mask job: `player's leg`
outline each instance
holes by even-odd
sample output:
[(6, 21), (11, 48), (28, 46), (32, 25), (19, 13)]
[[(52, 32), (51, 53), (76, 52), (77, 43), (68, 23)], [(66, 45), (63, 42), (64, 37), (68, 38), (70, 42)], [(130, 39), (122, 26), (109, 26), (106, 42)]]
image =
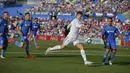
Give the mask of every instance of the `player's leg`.
[(105, 49), (105, 50), (102, 61), (102, 65), (104, 65), (108, 54), (110, 52), (110, 48), (109, 43), (104, 43)]
[(65, 40), (64, 40), (62, 45), (57, 45), (53, 47), (49, 47), (46, 51), (45, 54), (46, 56), (48, 52), (57, 50), (62, 49), (70, 43), (72, 42), (72, 39), (70, 39), (67, 37), (66, 36)]
[(34, 58), (34, 57), (30, 55), (29, 50), (29, 41), (26, 37), (25, 44), (25, 49), (27, 57), (28, 58)]
[(8, 46), (8, 41), (6, 37), (3, 39), (3, 47), (1, 51), (1, 56), (0, 57), (2, 58), (6, 58), (4, 57), (5, 53), (5, 52)]
[(77, 40), (73, 42), (73, 45), (80, 49), (80, 53), (84, 61), (84, 64), (87, 65), (91, 65), (93, 63), (88, 61), (87, 60), (87, 59), (85, 51), (83, 45), (79, 43), (79, 40)]
[(109, 64), (112, 65), (112, 62), (111, 61), (114, 56), (115, 56), (116, 52), (116, 43), (112, 42), (111, 45), (111, 53), (109, 58), (108, 59)]
[(127, 49), (128, 49), (128, 40), (124, 40), (124, 48)]
[(46, 56), (48, 52), (57, 50), (62, 49), (66, 46), (63, 44), (61, 45), (57, 45), (53, 47), (49, 47), (45, 52), (45, 54)]
[(18, 47), (23, 48), (24, 44), (24, 37), (22, 36), (20, 36), (20, 41), (22, 42), (20, 42), (13, 40), (12, 42)]
[(10, 36), (10, 40), (9, 38), (8, 43), (11, 43), (14, 39), (14, 33), (11, 33)]
[(4, 57), (7, 46), (4, 46), (1, 51), (1, 56), (0, 57), (2, 58), (6, 58)]
[(34, 33), (32, 37), (34, 41), (34, 43), (36, 48), (39, 49), (40, 47), (40, 45), (39, 47), (36, 41), (36, 35)]
[(4, 48), (3, 47), (3, 43), (4, 41), (2, 36), (0, 36), (0, 49)]

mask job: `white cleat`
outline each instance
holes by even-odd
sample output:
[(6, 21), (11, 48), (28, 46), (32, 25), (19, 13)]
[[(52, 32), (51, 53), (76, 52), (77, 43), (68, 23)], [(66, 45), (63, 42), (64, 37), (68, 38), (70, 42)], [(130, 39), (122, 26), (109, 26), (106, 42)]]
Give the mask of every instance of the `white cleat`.
[(110, 66), (111, 64), (112, 66), (112, 62), (110, 61), (108, 61)]
[(49, 51), (50, 53), (50, 46), (45, 52), (44, 54), (47, 55), (48, 53)]
[(5, 57), (1, 55), (0, 57), (3, 59), (5, 59)]
[(89, 65), (93, 64), (93, 62), (87, 61), (84, 62), (85, 65)]

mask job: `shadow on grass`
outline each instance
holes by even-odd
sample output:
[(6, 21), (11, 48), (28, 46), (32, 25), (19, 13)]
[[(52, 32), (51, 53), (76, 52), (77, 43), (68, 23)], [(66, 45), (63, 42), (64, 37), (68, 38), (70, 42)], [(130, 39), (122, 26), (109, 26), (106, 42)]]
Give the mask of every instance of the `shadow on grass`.
[[(102, 67), (109, 66), (109, 64), (107, 63), (104, 65), (103, 65), (100, 63), (95, 63), (91, 65), (88, 66), (91, 67)], [(130, 65), (130, 62), (116, 62), (112, 64), (115, 65), (122, 65), (122, 66), (126, 65)]]
[(130, 62), (115, 62), (117, 63), (113, 63), (114, 66), (114, 64), (117, 65), (130, 65)]
[[(47, 54), (49, 55), (39, 54), (33, 54), (31, 55), (35, 57), (33, 58), (70, 58), (68, 57), (72, 58), (73, 56), (73, 58), (78, 57), (82, 57), (78, 55), (53, 55)], [(10, 56), (7, 58), (26, 58), (26, 55), (21, 55), (19, 56)]]
[(69, 64), (77, 64), (84, 65), (84, 63), (82, 62), (62, 62), (60, 63)]
[(42, 55), (38, 54), (34, 57), (39, 58), (64, 58), (75, 57), (79, 57), (79, 55)]

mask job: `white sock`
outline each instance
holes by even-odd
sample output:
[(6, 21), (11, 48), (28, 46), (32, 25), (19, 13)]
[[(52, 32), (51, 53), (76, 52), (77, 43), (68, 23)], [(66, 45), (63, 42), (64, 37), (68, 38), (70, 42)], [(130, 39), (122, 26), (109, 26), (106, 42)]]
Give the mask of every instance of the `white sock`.
[(86, 60), (87, 62), (86, 54), (84, 50), (80, 50), (81, 55), (85, 63)]
[(60, 46), (61, 45), (56, 45), (58, 46), (55, 46), (51, 48), (50, 47), (50, 51), (52, 51), (56, 50), (61, 49)]

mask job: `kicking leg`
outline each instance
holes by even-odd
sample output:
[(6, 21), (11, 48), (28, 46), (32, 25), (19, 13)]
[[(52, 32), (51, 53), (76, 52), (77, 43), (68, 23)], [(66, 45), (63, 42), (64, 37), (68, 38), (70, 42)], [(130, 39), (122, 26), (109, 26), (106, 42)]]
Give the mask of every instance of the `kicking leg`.
[(63, 43), (62, 45), (57, 45), (51, 48), (48, 48), (45, 53), (46, 56), (48, 52), (57, 50), (62, 49), (65, 47)]
[(16, 41), (14, 40), (12, 41), (17, 47), (22, 48), (24, 47), (24, 37), (22, 36), (20, 36), (20, 40), (21, 42)]
[(72, 39), (70, 39), (67, 37), (66, 37), (62, 45), (57, 45), (51, 48), (50, 47), (46, 50), (45, 54), (46, 56), (48, 52), (57, 50), (62, 49), (70, 43), (72, 42)]

